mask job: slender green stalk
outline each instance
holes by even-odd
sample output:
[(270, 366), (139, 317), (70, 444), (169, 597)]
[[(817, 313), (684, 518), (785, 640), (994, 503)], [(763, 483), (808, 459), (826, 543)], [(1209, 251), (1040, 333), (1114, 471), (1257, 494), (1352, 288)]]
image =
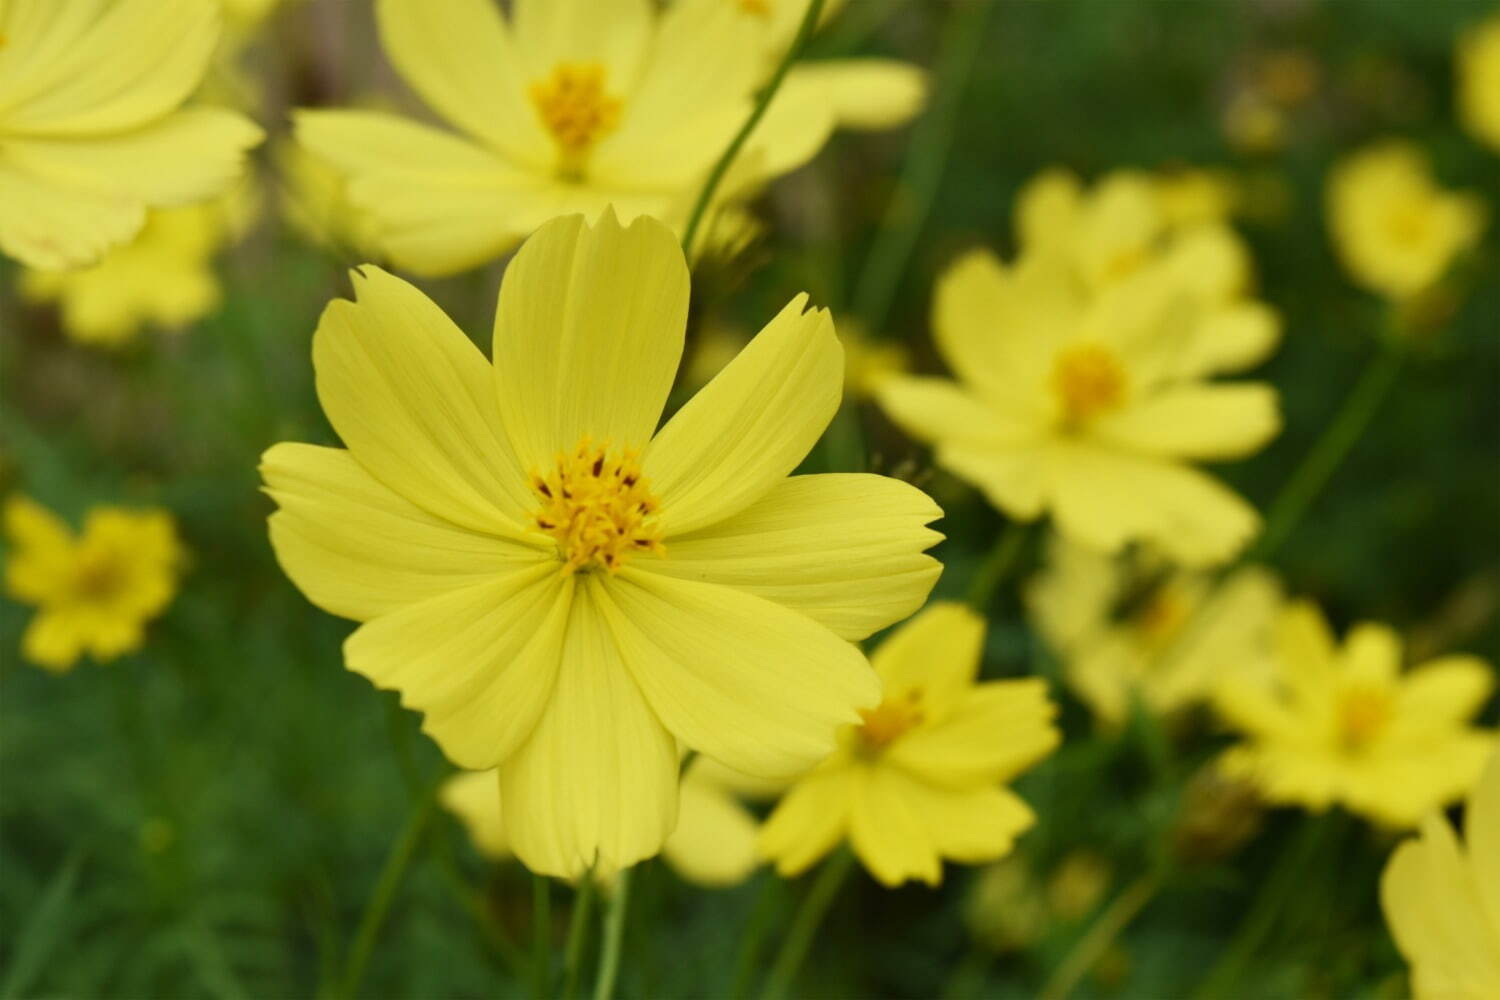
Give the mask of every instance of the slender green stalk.
[(741, 942), (731, 987), (728, 995), (733, 998), (749, 996), (750, 986), (759, 962), (761, 947), (775, 907), (778, 885), (778, 880), (767, 873), (762, 876), (761, 885), (747, 925), (741, 936)]
[(1131, 884), (1117, 896), (1089, 929), (1074, 945), (1055, 970), (1041, 991), (1042, 1000), (1065, 1000), (1105, 953), (1129, 924), (1159, 892), (1165, 880), (1166, 867), (1159, 864)]
[(986, 0), (956, 3), (947, 21), (935, 69), (935, 93), (930, 110), (915, 126), (892, 206), (887, 213), (860, 276), (853, 298), (853, 311), (873, 333), (884, 325), (902, 276), (932, 206), (954, 141), (962, 102), (985, 34), (985, 27), (992, 10), (1000, 4)]
[(603, 944), (598, 975), (594, 992), (594, 1000), (609, 1000), (613, 995), (619, 968), (626, 913), (628, 906), (632, 869), (626, 868), (617, 874), (613, 887), (605, 922)]
[(434, 782), (425, 794), (416, 801), (406, 823), (386, 859), (374, 889), (363, 911), (347, 961), (339, 992), (341, 997), (352, 998), (356, 996), (374, 945), (400, 884), (433, 815), (438, 784)]
[(538, 1000), (547, 1000), (551, 995), (551, 941), (550, 882), (547, 877), (533, 873), (533, 951), (532, 984), (534, 997)]
[(988, 607), (999, 587), (1018, 565), (1028, 534), (1027, 526), (1020, 522), (1010, 522), (1000, 534), (994, 546), (976, 570), (968, 591), (968, 603), (982, 614)]
[(764, 114), (815, 27), (824, 5), (824, 0), (810, 0), (795, 37), (768, 82), (759, 95), (749, 116), (711, 170), (691, 210), (682, 240), (683, 251), (691, 259), (694, 240), (715, 192), (737, 155)]
[(595, 893), (595, 879), (592, 867), (582, 877), (576, 889), (565, 952), (565, 968), (563, 989), (561, 994), (562, 1000), (571, 1000), (575, 995), (580, 976), (582, 958), (590, 913)]
[(854, 855), (846, 849), (838, 852), (825, 862), (803, 900), (794, 918), (785, 940), (770, 970), (761, 1000), (783, 1000), (788, 994), (810, 948), (812, 942), (832, 901), (854, 867)]
[(1380, 352), (1368, 362), (1359, 380), (1346, 398), (1339, 411), (1274, 500), (1268, 513), (1264, 532), (1244, 559), (1266, 559), (1285, 542), (1366, 428), (1395, 383), (1405, 356), (1404, 346), (1392, 338), (1382, 344)]

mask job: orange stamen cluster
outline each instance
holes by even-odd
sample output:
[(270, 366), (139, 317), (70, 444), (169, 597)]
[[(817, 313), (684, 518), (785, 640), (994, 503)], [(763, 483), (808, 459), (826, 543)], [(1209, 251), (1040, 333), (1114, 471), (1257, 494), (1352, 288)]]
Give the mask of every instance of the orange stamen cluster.
[(1105, 346), (1092, 343), (1082, 343), (1064, 349), (1055, 360), (1052, 375), (1052, 386), (1060, 401), (1064, 421), (1074, 425), (1084, 423), (1104, 412), (1120, 407), (1126, 399), (1127, 379), (1124, 367), (1115, 353)]
[(884, 749), (902, 735), (923, 722), (924, 714), (921, 704), (921, 690), (912, 688), (904, 696), (889, 698), (874, 708), (858, 712), (863, 721), (859, 731), (861, 742), (866, 751), (874, 753)]
[(666, 551), (656, 516), (659, 507), (640, 471), (637, 452), (627, 449), (613, 456), (607, 445), (596, 445), (586, 436), (572, 453), (560, 453), (549, 475), (533, 474), (532, 485), (543, 505), (531, 515), (537, 528), (555, 538), (565, 574), (600, 567), (614, 574), (629, 556), (643, 551), (661, 555)]
[(529, 95), (544, 125), (557, 143), (560, 153), (560, 171), (566, 177), (575, 179), (581, 175), (588, 152), (602, 137), (617, 126), (623, 103), (605, 92), (605, 67), (597, 63), (562, 63), (554, 68), (550, 77), (531, 83)]

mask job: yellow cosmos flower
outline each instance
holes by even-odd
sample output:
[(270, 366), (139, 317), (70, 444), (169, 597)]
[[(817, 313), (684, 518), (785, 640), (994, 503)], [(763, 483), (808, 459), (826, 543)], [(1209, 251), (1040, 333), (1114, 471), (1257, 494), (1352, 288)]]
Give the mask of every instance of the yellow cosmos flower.
[[(351, 200), (376, 220), (382, 244), (396, 264), (421, 274), (447, 274), (495, 259), (550, 217), (578, 211), (593, 219), (611, 204), (625, 220), (644, 214), (681, 222), (711, 166), (746, 119), (762, 77), (762, 42), (733, 3), (675, 3), (659, 14), (647, 0), (518, 0), (508, 21), (493, 0), (379, 0), (376, 8), (383, 47), (406, 81), (458, 134), (376, 111), (302, 111), (295, 116), (298, 140), (348, 174)], [(739, 190), (797, 167), (817, 153), (835, 126), (832, 108), (779, 93), (737, 160), (733, 188)]]
[(908, 614), (924, 600), (940, 569), (923, 551), (941, 537), (923, 526), (941, 515), (930, 499), (906, 483), (871, 475), (789, 476), (838, 408), (843, 361), (830, 318), (797, 297), (711, 382), (656, 432), (681, 356), (690, 285), (684, 257), (669, 229), (646, 217), (625, 229), (607, 212), (593, 229), (577, 215), (552, 221), (526, 242), (510, 264), (501, 287), (490, 366), (462, 333), (417, 289), (371, 266), (356, 274), (357, 302), (334, 301), (324, 313), (312, 346), (320, 403), (348, 450), (280, 443), (263, 456), (266, 487), (281, 508), (271, 519), (271, 539), (284, 569), (315, 604), (364, 623), (344, 645), (348, 665), (425, 713), (425, 727), (457, 765), (476, 771), (498, 766), (513, 849), (532, 870), (571, 877), (594, 863), (621, 868), (655, 853), (675, 824), (678, 742), (748, 774), (793, 774), (828, 754), (838, 726), (878, 699), (878, 682), (853, 641)]
[(81, 534), (76, 536), (60, 518), (28, 498), (13, 495), (4, 506), (4, 528), (10, 546), (5, 565), (6, 590), (13, 599), (39, 607), (20, 640), (22, 654), (34, 663), (56, 672), (68, 671), (85, 652), (101, 663), (141, 647), (145, 624), (165, 610), (175, 594), (183, 556), (170, 515), (162, 510), (133, 511), (107, 506), (91, 508)]
[(1457, 52), (1459, 116), (1463, 124), (1473, 136), (1496, 151), (1500, 151), (1500, 14), (1494, 14), (1461, 36)]
[(1328, 225), (1335, 248), (1351, 277), (1367, 290), (1397, 301), (1425, 292), (1445, 274), (1458, 255), (1475, 244), (1485, 224), (1485, 204), (1472, 193), (1446, 191), (1435, 185), (1425, 154), (1409, 143), (1390, 141), (1353, 154), (1331, 171), (1327, 189)]
[(1037, 678), (976, 683), (986, 627), (982, 618), (960, 604), (938, 602), (893, 633), (874, 654), (873, 662), (884, 683), (884, 700), (840, 733), (837, 751), (793, 786), (765, 823), (759, 847), (784, 877), (801, 873), (847, 837), (864, 866), (882, 883), (893, 886), (912, 879), (938, 884), (944, 858), (972, 865), (1007, 855), (1016, 836), (1032, 825), (1035, 817), (1025, 802), (1002, 785), (1052, 751), (1059, 739), (1043, 680)]
[(1274, 575), (1256, 566), (1239, 570), (1217, 585), (1210, 573), (1176, 569), (1136, 552), (1117, 559), (1055, 537), (1049, 548), (1048, 566), (1026, 587), (1026, 601), (1035, 624), (1063, 662), (1066, 679), (1102, 722), (1114, 727), (1126, 720), (1136, 698), (1151, 712), (1167, 714), (1204, 701), (1228, 672), (1251, 672), (1263, 677), (1270, 667), (1272, 627), (1282, 595)]
[(1231, 459), (1254, 453), (1280, 430), (1276, 391), (1262, 383), (1210, 383), (1211, 375), (1244, 367), (1263, 356), (1276, 339), (1275, 317), (1257, 303), (1235, 301), (1225, 285), (1224, 245), (1207, 229), (1156, 257), (1131, 264), (1124, 278), (1096, 268), (1099, 246), (1093, 240), (1041, 246), (1008, 267), (986, 251), (971, 252), (949, 268), (936, 288), (933, 323), (939, 352), (960, 378), (891, 377), (876, 392), (883, 409), (908, 433), (935, 444), (935, 463), (982, 490), (991, 503), (1014, 518), (1030, 521), (1050, 511), (1059, 532), (1082, 544), (1110, 552), (1136, 539), (1150, 542), (1175, 562), (1199, 566), (1231, 558), (1259, 528), (1254, 508), (1188, 462)]
[(1381, 880), (1381, 899), (1386, 918), (1399, 949), (1412, 968), (1412, 987), (1417, 1000), (1488, 1000), (1500, 996), (1500, 753), (1496, 753), (1469, 795), (1465, 816), (1466, 846), (1459, 843), (1452, 827), (1441, 813), (1430, 813), (1422, 822), (1420, 838), (1406, 841), (1392, 855)]
[(1272, 684), (1236, 675), (1225, 680), (1216, 702), (1227, 723), (1244, 734), (1247, 740), (1227, 751), (1218, 764), (1227, 775), (1251, 781), (1270, 802), (1298, 804), (1317, 811), (1335, 803), (1387, 825), (1414, 826), (1425, 814), (1454, 800), (1471, 788), (1495, 742), (1495, 733), (1470, 727), (1466, 722), (1482, 705), (1496, 682), (1491, 666), (1475, 656), (1444, 656), (1401, 674), (1401, 641), (1389, 627), (1369, 623), (1355, 626), (1340, 649), (1321, 614), (1312, 604), (1297, 602), (1284, 611), (1279, 622)]
[(243, 151), (260, 141), (261, 131), (237, 113), (205, 107), (180, 108), (202, 79), (219, 34), (219, 13), (213, 0), (9, 0), (0, 6), (0, 250), (31, 267), (53, 269), (89, 265), (110, 248), (132, 239), (145, 222), (146, 209), (200, 201), (224, 191), (240, 172)]
[(282, 216), (294, 231), (313, 244), (353, 254), (359, 259), (370, 260), (382, 259), (377, 229), (371, 216), (357, 210), (349, 199), (345, 178), (337, 169), (299, 143), (287, 142), (273, 149), (282, 182), (280, 193)]

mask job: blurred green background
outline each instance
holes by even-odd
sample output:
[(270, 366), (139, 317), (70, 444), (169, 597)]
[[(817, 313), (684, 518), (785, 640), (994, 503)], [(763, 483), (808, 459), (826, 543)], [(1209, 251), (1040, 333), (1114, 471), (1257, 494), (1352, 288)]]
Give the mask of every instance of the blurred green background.
[[(189, 332), (147, 335), (119, 352), (92, 351), (63, 339), (53, 312), (17, 301), (14, 267), (0, 261), (0, 495), (19, 489), (77, 521), (91, 503), (167, 506), (177, 517), (193, 558), (182, 592), (138, 654), (57, 677), (19, 662), (17, 643), (30, 609), (0, 603), (0, 996), (287, 997), (333, 993), (362, 908), (388, 851), (444, 762), (407, 711), (341, 666), (340, 643), (352, 626), (311, 608), (274, 565), (255, 466), (261, 450), (280, 439), (335, 443), (314, 399), (308, 343), (323, 303), (348, 291), (341, 259), (300, 242), (268, 212), (253, 237), (222, 259), (225, 307)], [(1238, 225), (1253, 247), (1261, 295), (1283, 314), (1285, 343), (1262, 373), (1282, 391), (1287, 430), (1257, 458), (1219, 471), (1261, 507), (1269, 501), (1330, 418), (1375, 348), (1383, 307), (1345, 280), (1324, 234), (1320, 189), (1330, 163), (1367, 140), (1396, 133), (1420, 142), (1448, 186), (1476, 188), (1500, 206), (1500, 163), (1453, 123), (1452, 46), (1458, 31), (1495, 8), (1468, 0), (996, 1), (980, 16), (963, 4), (852, 1), (814, 43), (814, 55), (881, 53), (935, 66), (957, 19), (983, 28), (939, 187), (877, 334), (910, 342), (925, 370), (936, 370), (926, 323), (933, 279), (959, 250), (982, 243), (1010, 252), (1012, 197), (1039, 168), (1061, 163), (1092, 179), (1115, 167), (1222, 166), (1249, 191)], [(1428, 646), (1500, 655), (1500, 241), (1493, 226), (1454, 284), (1464, 292), (1452, 318), (1426, 336), (1364, 438), (1274, 561), (1291, 591), (1321, 601), (1338, 625), (1373, 617)], [(886, 891), (859, 874), (836, 902), (801, 979), (806, 994), (828, 996), (1033, 996), (1104, 904), (1172, 844), (1182, 788), (1222, 740), (1201, 718), (1168, 735), (1144, 723), (1105, 737), (1061, 688), (1066, 745), (1018, 785), (1042, 818), (1019, 848), (1020, 867), (1043, 885), (1079, 849), (1101, 864), (1108, 890), (1072, 919), (1033, 920), (1012, 900), (999, 908), (1021, 927), (1003, 954), (976, 942), (964, 919), (977, 874), (950, 865), (942, 888)], [(807, 168), (779, 183), (756, 204), (768, 231), (743, 259), (699, 273), (690, 338), (711, 321), (753, 330), (798, 290), (839, 311), (850, 306), (883, 218), (912, 219), (921, 207), (898, 182), (914, 129), (841, 135)], [(486, 864), (447, 815), (428, 828), (379, 939), (361, 993), (374, 997), (525, 996), (511, 948), (531, 946), (531, 880), (519, 867)], [(1253, 997), (1401, 996), (1405, 973), (1380, 917), (1375, 884), (1392, 841), (1351, 820), (1314, 847), (1326, 857), (1265, 937), (1235, 991)], [(620, 984), (623, 996), (724, 996), (765, 956), (742, 952), (746, 926), (758, 921), (773, 949), (804, 885), (761, 874), (734, 891), (700, 891), (651, 861), (636, 879)], [(1281, 811), (1244, 847), (1172, 877), (1075, 996), (1185, 996), (1230, 941), (1275, 860), (1303, 835), (1303, 816)], [(380, 87), (408, 103), (375, 46), (366, 2), (308, 2), (281, 10), (243, 64), (268, 82), (270, 130), (282, 135), (287, 104), (336, 101)], [(940, 475), (874, 411), (857, 409), (874, 467), (921, 479), (946, 507), (940, 595), (958, 596), (1004, 522), (971, 492)], [(1248, 145), (1225, 116), (1270, 60), (1291, 51), (1316, 73), (1310, 96), (1284, 109), (1280, 141)], [(985, 668), (989, 674), (1054, 673), (1009, 588), (996, 607)], [(423, 286), (486, 348), (501, 267)], [(569, 891), (557, 886), (552, 911), (560, 951)], [(823, 447), (807, 467), (830, 467)]]

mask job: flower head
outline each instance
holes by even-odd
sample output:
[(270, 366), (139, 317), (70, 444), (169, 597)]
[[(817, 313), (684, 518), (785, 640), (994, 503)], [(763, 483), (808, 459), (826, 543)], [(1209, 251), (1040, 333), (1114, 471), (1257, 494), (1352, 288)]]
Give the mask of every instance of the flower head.
[(1500, 153), (1500, 14), (1493, 14), (1460, 36), (1456, 63), (1458, 74), (1458, 106), (1461, 121), (1472, 135)]
[(872, 658), (884, 684), (883, 701), (861, 712), (860, 723), (842, 731), (837, 752), (796, 782), (778, 805), (762, 830), (761, 849), (786, 877), (805, 870), (847, 837), (866, 868), (881, 882), (892, 886), (911, 879), (939, 883), (943, 858), (970, 864), (994, 860), (1008, 853), (1015, 838), (1035, 820), (1025, 803), (1002, 785), (1051, 751), (1059, 741), (1044, 683), (1039, 678), (976, 683), (984, 635), (984, 620), (960, 604), (935, 604), (891, 635)]
[(1382, 877), (1380, 889), (1382, 906), (1397, 946), (1412, 968), (1412, 989), (1418, 1000), (1481, 1000), (1500, 996), (1500, 753), (1495, 753), (1469, 794), (1465, 815), (1465, 844), (1460, 844), (1446, 817), (1435, 811), (1423, 819), (1418, 838), (1405, 841), (1392, 855)]
[(183, 555), (170, 515), (162, 510), (133, 511), (112, 507), (91, 508), (79, 535), (54, 514), (26, 497), (12, 496), (4, 506), (4, 528), (10, 547), (5, 566), (5, 586), (11, 597), (39, 608), (20, 640), (24, 657), (57, 673), (70, 669), (85, 652), (101, 663), (139, 648), (144, 638), (144, 626), (165, 609), (176, 593)]
[(331, 303), (313, 340), (319, 398), (348, 450), (281, 443), (264, 455), (263, 476), (280, 509), (271, 519), (271, 539), (284, 568), (316, 605), (364, 623), (345, 644), (346, 663), (425, 714), (425, 727), (454, 762), (473, 771), (498, 767), (512, 846), (532, 870), (567, 876), (593, 865), (624, 867), (656, 852), (676, 821), (678, 742), (736, 769), (758, 775), (793, 774), (829, 753), (838, 727), (878, 700), (878, 680), (852, 642), (909, 613), (924, 600), (940, 569), (923, 551), (941, 536), (923, 526), (941, 513), (927, 496), (903, 482), (872, 475), (787, 476), (817, 440), (839, 404), (843, 360), (827, 311), (808, 311), (799, 296), (662, 428), (656, 428), (682, 354), (689, 282), (684, 256), (668, 228), (647, 217), (624, 229), (608, 211), (593, 229), (575, 215), (550, 222), (529, 239), (509, 265), (501, 288), (491, 366), (458, 329), (415, 288), (372, 266), (355, 273), (357, 300)]
[(243, 151), (260, 141), (261, 131), (237, 113), (205, 107), (180, 107), (202, 80), (219, 34), (219, 8), (213, 0), (116, 0), (103, 6), (95, 0), (9, 0), (0, 11), (0, 148), (0, 250), (33, 268), (56, 269), (91, 264), (110, 248), (131, 240), (144, 224), (147, 208), (182, 205), (223, 192), (240, 172)]
[(1317, 811), (1335, 803), (1389, 826), (1413, 826), (1428, 812), (1452, 801), (1471, 787), (1495, 741), (1495, 734), (1466, 724), (1495, 685), (1493, 668), (1476, 657), (1455, 654), (1400, 672), (1401, 642), (1392, 630), (1379, 624), (1357, 624), (1339, 648), (1319, 610), (1306, 602), (1289, 605), (1278, 622), (1277, 652), (1269, 679), (1230, 676), (1215, 698), (1221, 715), (1246, 738), (1223, 755), (1219, 765), (1226, 774), (1248, 780), (1272, 803), (1295, 803)]
[(1368, 290), (1394, 300), (1403, 300), (1429, 290), (1449, 269), (1458, 255), (1475, 244), (1484, 227), (1485, 205), (1472, 193), (1446, 191), (1435, 184), (1425, 157), (1415, 146), (1400, 142), (1388, 142), (1354, 153), (1332, 171), (1327, 188), (1328, 225), (1335, 248), (1352, 279)]

